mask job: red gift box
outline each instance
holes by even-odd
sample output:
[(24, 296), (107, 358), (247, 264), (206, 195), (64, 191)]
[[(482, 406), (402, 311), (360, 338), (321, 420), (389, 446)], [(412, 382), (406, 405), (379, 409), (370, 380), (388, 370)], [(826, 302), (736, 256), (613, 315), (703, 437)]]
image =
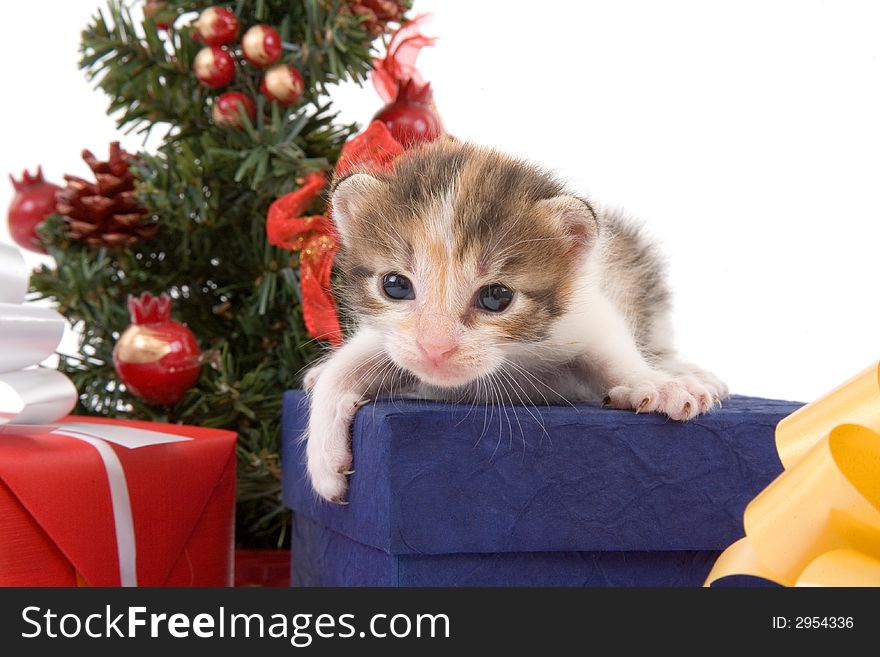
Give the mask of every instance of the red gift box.
[[(128, 449), (112, 442), (52, 433), (53, 427), (6, 427), (0, 435), (0, 586), (117, 586), (121, 584), (145, 586), (227, 586), (232, 584), (235, 478), (235, 433), (189, 426), (75, 417), (64, 420), (81, 425), (91, 425), (99, 435), (102, 426), (111, 425), (113, 431), (146, 430), (184, 439), (180, 441)], [(113, 461), (121, 473), (111, 476)]]

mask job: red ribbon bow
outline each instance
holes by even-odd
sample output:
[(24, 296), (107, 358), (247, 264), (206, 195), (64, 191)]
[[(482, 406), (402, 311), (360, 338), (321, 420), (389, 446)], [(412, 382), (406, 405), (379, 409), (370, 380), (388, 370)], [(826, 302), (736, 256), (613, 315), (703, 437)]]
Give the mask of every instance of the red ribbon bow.
[(396, 99), (402, 86), (407, 84), (420, 89), (428, 86), (415, 67), (415, 61), (422, 48), (434, 45), (436, 38), (423, 35), (420, 31), (424, 24), (430, 20), (430, 14), (422, 14), (411, 21), (402, 25), (393, 35), (387, 49), (386, 56), (381, 59), (374, 59), (370, 77), (378, 95), (386, 104)]
[[(327, 176), (321, 171), (306, 174), (300, 188), (274, 201), (268, 211), (266, 229), (270, 244), (300, 253), (300, 281), (304, 322), (310, 337), (327, 340), (335, 348), (343, 341), (337, 308), (332, 292), (331, 279), (333, 261), (339, 246), (339, 238), (330, 216), (331, 208), (326, 215), (299, 216), (305, 212), (325, 186)], [(397, 156), (403, 153), (403, 148), (380, 121), (374, 121), (366, 130), (345, 144), (336, 167), (336, 178), (343, 177), (355, 170), (380, 171), (389, 169)]]

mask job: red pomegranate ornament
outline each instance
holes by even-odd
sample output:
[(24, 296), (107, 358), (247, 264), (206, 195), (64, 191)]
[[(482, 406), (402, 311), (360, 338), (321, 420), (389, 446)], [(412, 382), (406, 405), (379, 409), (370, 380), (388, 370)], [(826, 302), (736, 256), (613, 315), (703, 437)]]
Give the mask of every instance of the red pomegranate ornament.
[(434, 38), (423, 35), (420, 29), (429, 16), (422, 15), (400, 27), (391, 38), (385, 58), (375, 60), (370, 76), (378, 94), (387, 104), (372, 118), (384, 123), (392, 136), (406, 148), (435, 139), (445, 133), (434, 103), (432, 90), (429, 83), (423, 81), (415, 66), (415, 61), (421, 49), (434, 43)]
[(231, 10), (221, 7), (209, 7), (201, 12), (194, 25), (196, 36), (200, 41), (210, 46), (219, 46), (231, 43), (237, 36), (239, 29), (239, 20)]
[(27, 170), (23, 171), (21, 181), (16, 181), (10, 174), (10, 179), (16, 191), (8, 212), (8, 225), (11, 236), (18, 245), (26, 249), (40, 253), (47, 253), (35, 230), (36, 226), (40, 223), (49, 215), (55, 212), (55, 194), (61, 187), (44, 180), (40, 166), (33, 176)]
[(373, 118), (384, 123), (393, 137), (406, 148), (410, 148), (420, 143), (434, 140), (444, 133), (443, 125), (433, 101), (433, 94), (429, 83), (420, 84), (411, 78), (401, 84), (396, 98), (381, 109)]
[(156, 297), (149, 293), (145, 293), (138, 298), (129, 295), (128, 306), (132, 322), (118, 339), (113, 352), (113, 365), (120, 379), (134, 396), (148, 403), (158, 405), (175, 405), (193, 385), (199, 376), (201, 363), (199, 346), (192, 332), (184, 325), (170, 318), (171, 299), (166, 293)]
[(215, 124), (239, 128), (243, 123), (239, 108), (243, 109), (252, 122), (255, 117), (256, 109), (254, 101), (248, 95), (238, 92), (228, 92), (221, 95), (215, 100), (212, 111), (212, 117)]
[(264, 75), (260, 89), (262, 94), (271, 101), (284, 105), (290, 105), (298, 101), (304, 90), (304, 81), (299, 71), (292, 66), (280, 64), (269, 69)]
[(241, 42), (243, 56), (251, 65), (261, 68), (274, 64), (280, 57), (282, 49), (280, 34), (273, 28), (265, 23), (251, 27), (244, 35)]
[(213, 46), (204, 48), (197, 53), (193, 63), (193, 69), (198, 80), (207, 86), (213, 88), (218, 88), (226, 86), (232, 81), (235, 71), (235, 65), (234, 60), (230, 53), (219, 47)]

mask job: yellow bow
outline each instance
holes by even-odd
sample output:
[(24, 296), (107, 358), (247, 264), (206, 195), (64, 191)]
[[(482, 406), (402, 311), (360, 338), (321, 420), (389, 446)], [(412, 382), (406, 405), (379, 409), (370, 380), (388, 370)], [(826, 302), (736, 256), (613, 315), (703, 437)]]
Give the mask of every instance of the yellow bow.
[(776, 445), (785, 471), (746, 506), (744, 517), (745, 536), (721, 554), (709, 575), (705, 586), (727, 575), (753, 575), (787, 586), (880, 586), (880, 363), (876, 363), (826, 395), (785, 418), (776, 427)]

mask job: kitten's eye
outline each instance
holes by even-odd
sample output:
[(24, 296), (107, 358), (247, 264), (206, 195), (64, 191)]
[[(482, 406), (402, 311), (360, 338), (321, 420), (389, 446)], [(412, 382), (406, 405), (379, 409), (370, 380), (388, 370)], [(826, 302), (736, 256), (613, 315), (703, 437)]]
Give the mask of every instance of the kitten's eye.
[(386, 296), (394, 300), (411, 300), (415, 298), (415, 294), (413, 286), (410, 280), (404, 276), (394, 273), (389, 273), (384, 276), (382, 282), (382, 288)]
[(514, 292), (508, 288), (500, 284), (492, 284), (481, 289), (477, 296), (477, 303), (478, 307), (491, 312), (502, 312), (509, 306), (513, 298)]

